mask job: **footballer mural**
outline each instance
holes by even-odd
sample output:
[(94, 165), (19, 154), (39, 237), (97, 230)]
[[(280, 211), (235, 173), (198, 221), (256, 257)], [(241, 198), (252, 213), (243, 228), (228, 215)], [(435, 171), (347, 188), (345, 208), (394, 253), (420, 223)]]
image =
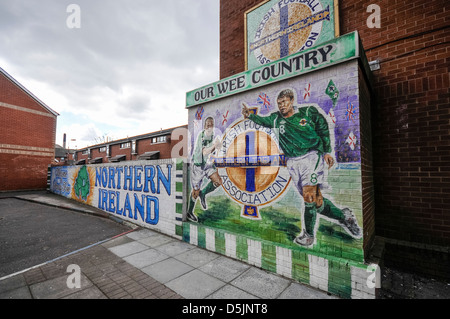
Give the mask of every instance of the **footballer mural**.
[(323, 79), (314, 83), (297, 80), (268, 87), (265, 91), (255, 90), (215, 101), (190, 109), (189, 118), (191, 140), (190, 147), (190, 192), (188, 208), (186, 217), (189, 221), (280, 243), (288, 246), (322, 251), (333, 245), (347, 246), (353, 255), (358, 255), (362, 245), (362, 210), (360, 200), (352, 200), (361, 194), (360, 183), (360, 159), (358, 111), (358, 97), (347, 91), (347, 86), (340, 90), (336, 84), (340, 82), (336, 79)]

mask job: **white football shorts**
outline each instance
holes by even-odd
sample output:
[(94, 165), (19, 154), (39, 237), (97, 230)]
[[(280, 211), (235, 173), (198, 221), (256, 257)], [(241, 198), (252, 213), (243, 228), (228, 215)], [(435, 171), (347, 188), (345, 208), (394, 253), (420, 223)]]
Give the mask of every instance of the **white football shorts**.
[(303, 186), (314, 186), (318, 185), (322, 188), (324, 185), (324, 162), (323, 157), (319, 155), (317, 151), (312, 151), (300, 157), (288, 158), (286, 164), (286, 165), (293, 182), (297, 188), (300, 194), (303, 195)]
[(191, 174), (191, 183), (192, 187), (195, 191), (200, 189), (202, 184), (203, 178), (208, 178), (217, 171), (217, 170), (212, 162), (208, 161), (203, 169), (199, 166), (195, 165), (192, 165)]

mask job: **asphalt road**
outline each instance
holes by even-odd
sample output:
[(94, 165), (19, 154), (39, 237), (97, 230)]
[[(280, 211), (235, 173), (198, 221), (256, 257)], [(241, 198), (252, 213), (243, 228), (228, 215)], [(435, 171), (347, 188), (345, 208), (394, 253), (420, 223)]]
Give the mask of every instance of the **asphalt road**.
[(0, 198), (0, 278), (52, 260), (91, 245), (131, 230), (126, 226), (115, 222), (109, 219), (90, 215), (13, 198)]

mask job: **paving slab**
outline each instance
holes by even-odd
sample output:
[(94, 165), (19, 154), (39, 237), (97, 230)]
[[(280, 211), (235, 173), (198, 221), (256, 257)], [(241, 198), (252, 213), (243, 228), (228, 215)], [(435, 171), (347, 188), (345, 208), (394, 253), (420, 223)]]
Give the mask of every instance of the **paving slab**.
[(275, 299), (289, 286), (290, 282), (289, 280), (281, 277), (256, 268), (251, 268), (231, 282), (231, 284), (245, 291), (264, 299)]
[(166, 286), (185, 298), (190, 299), (203, 299), (210, 295), (225, 285), (225, 283), (209, 275), (202, 272), (196, 269), (183, 275), (167, 283), (166, 282)]
[(153, 231), (146, 229), (141, 229), (138, 231), (132, 232), (126, 235), (126, 237), (137, 241), (143, 239), (154, 236), (157, 236), (157, 233)]
[(120, 257), (124, 257), (143, 251), (148, 249), (148, 246), (136, 241), (133, 241), (128, 243), (113, 247), (108, 248), (109, 250), (115, 254)]
[(160, 234), (156, 234), (156, 235), (141, 239), (137, 242), (139, 242), (149, 247), (151, 247), (153, 248), (170, 242), (177, 241), (177, 239), (167, 236)]
[(132, 265), (137, 268), (140, 269), (150, 265), (168, 258), (169, 256), (155, 249), (149, 249), (142, 251), (135, 254), (124, 257), (124, 260)]
[(206, 264), (219, 257), (220, 255), (214, 253), (200, 248), (195, 248), (190, 250), (176, 256), (175, 257), (175, 258), (196, 268), (200, 267)]
[(222, 256), (215, 259), (200, 267), (199, 270), (200, 270), (225, 282), (229, 282), (237, 277), (243, 273), (250, 268), (250, 265)]
[(312, 287), (308, 287), (308, 286), (297, 283), (291, 283), (280, 295), (277, 299), (340, 299), (335, 296), (327, 294)]
[(168, 258), (164, 260), (140, 269), (144, 272), (153, 278), (160, 282), (164, 284), (193, 270), (194, 268), (176, 259), (172, 258)]
[(165, 244), (156, 247), (155, 249), (167, 255), (171, 256), (175, 256), (183, 253), (195, 248), (195, 246), (179, 241), (172, 241)]

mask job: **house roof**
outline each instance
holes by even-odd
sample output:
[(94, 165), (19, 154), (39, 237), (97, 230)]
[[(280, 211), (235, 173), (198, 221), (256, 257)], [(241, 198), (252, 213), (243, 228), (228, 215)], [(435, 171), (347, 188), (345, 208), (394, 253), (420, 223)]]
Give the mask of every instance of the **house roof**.
[(186, 128), (187, 128), (187, 124), (175, 127), (166, 129), (162, 129), (159, 131), (134, 136), (106, 142), (78, 149), (78, 151), (80, 151), (90, 149), (99, 148), (108, 145), (114, 145), (126, 142), (130, 142), (134, 140), (138, 140), (161, 136), (166, 135), (170, 133), (176, 129), (185, 127)]
[(89, 165), (90, 164), (102, 163), (103, 162), (103, 158), (102, 157), (98, 157), (96, 158), (95, 158), (89, 161)]
[(49, 112), (55, 116), (59, 116), (59, 113), (58, 113), (52, 109), (43, 102), (27, 89), (9, 74), (3, 69), (0, 66), (0, 73), (2, 74), (13, 83), (28, 95), (45, 109)]
[(75, 162), (75, 165), (82, 165), (86, 164), (86, 159), (82, 159), (80, 160)]
[(156, 157), (158, 157), (160, 152), (158, 151), (153, 151), (149, 152), (146, 152), (138, 157), (138, 160), (145, 159), (156, 159)]
[(122, 154), (123, 155), (118, 155), (114, 157), (111, 157), (109, 161), (112, 162), (119, 162), (123, 160), (126, 160), (126, 155)]

